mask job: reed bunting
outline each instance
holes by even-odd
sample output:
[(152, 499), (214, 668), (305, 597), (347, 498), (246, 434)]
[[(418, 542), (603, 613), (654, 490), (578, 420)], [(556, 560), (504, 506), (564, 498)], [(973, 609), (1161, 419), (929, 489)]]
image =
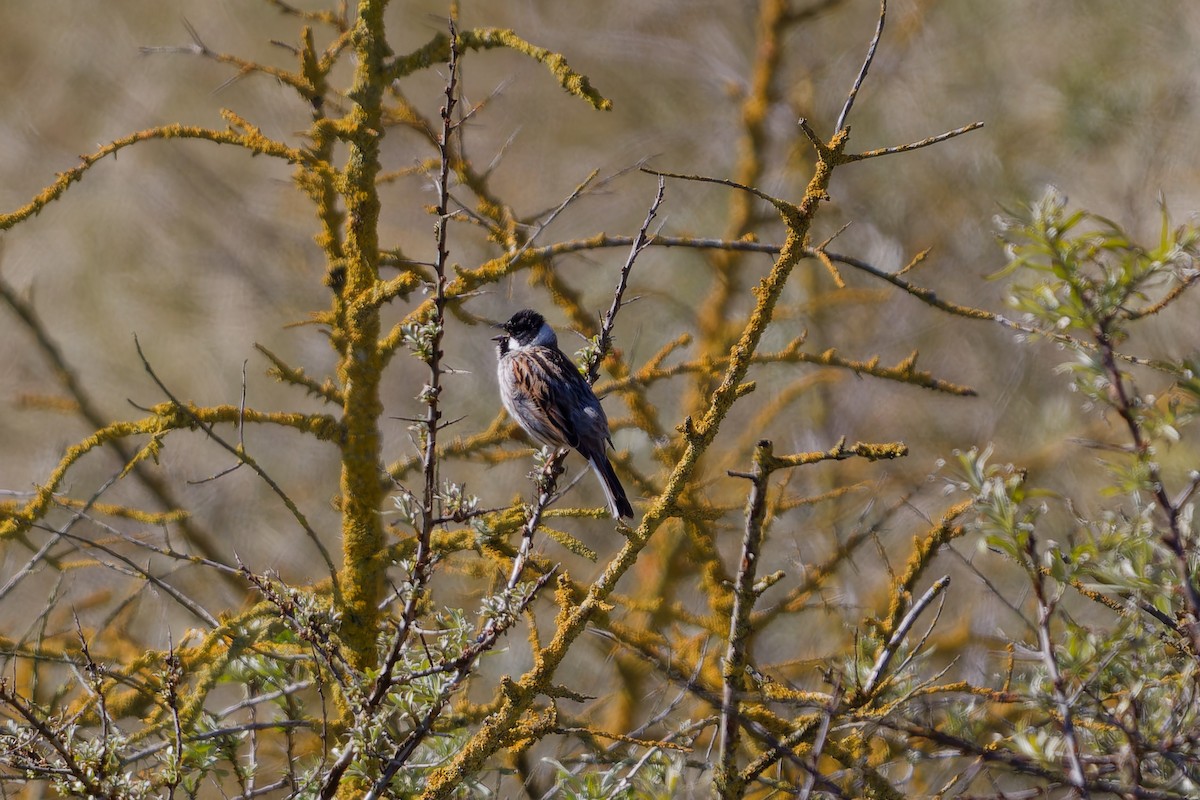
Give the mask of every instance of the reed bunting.
[(526, 308), (517, 312), (506, 322), (496, 326), (506, 332), (493, 338), (498, 344), (498, 376), (502, 402), (511, 417), (537, 442), (556, 448), (572, 447), (585, 458), (599, 479), (605, 494), (610, 512), (614, 518), (632, 517), (633, 510), (606, 454), (606, 445), (611, 445), (608, 421), (599, 401), (588, 383), (574, 364), (558, 347), (557, 336), (541, 315)]

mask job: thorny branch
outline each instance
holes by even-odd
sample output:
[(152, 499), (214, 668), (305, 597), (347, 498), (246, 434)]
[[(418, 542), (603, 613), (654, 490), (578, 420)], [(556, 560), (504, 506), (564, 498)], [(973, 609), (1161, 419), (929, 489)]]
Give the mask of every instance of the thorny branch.
[(659, 175), (657, 192), (640, 229), (632, 244), (628, 258), (620, 271), (612, 302), (603, 319), (597, 341), (597, 349), (589, 356), (586, 372), (590, 383), (594, 384), (599, 376), (599, 365), (612, 348), (612, 333), (625, 293), (634, 263), (641, 253), (651, 244), (653, 237), (647, 233), (656, 215), (665, 195), (665, 179)]
[[(737, 752), (740, 735), (740, 699), (746, 692), (747, 648), (752, 631), (751, 621), (754, 605), (761, 591), (756, 585), (758, 565), (767, 523), (767, 496), (770, 477), (776, 471), (830, 459), (837, 460), (855, 455), (872, 460), (902, 456), (908, 451), (900, 444), (874, 445), (856, 444), (847, 449), (842, 441), (829, 451), (775, 457), (771, 441), (762, 440), (756, 445), (751, 473), (730, 472), (731, 476), (747, 478), (752, 483), (747, 503), (740, 561), (735, 580), (726, 653), (722, 667), (722, 690), (720, 702), (719, 750), (714, 781), (717, 793), (722, 798), (740, 798), (745, 790), (745, 780), (737, 765)], [(896, 634), (896, 647), (908, 631), (904, 628)], [(815, 775), (809, 771), (810, 789)]]
[[(407, 594), (398, 627), (374, 684), (360, 713), (373, 714), (383, 702), (398, 676), (395, 670), (406, 648), (422, 602), (428, 590), (434, 562), (431, 541), (437, 518), (435, 505), (438, 487), (438, 435), (441, 417), (440, 404), (444, 326), (446, 271), (449, 261), (447, 245), (450, 216), (448, 209), (451, 151), (451, 137), (458, 128), (453, 117), (458, 99), (458, 53), (455, 21), (451, 17), (449, 24), (451, 34), (445, 97), (440, 113), (442, 125), (439, 147), (440, 160), (435, 181), (438, 198), (435, 226), (436, 255), (433, 292), (434, 312), (429, 324), (431, 331), (424, 349), (429, 378), (420, 395), (427, 408), (421, 436), (422, 447), (423, 486), (417, 523), (416, 552)], [(348, 743), (322, 783), (321, 798), (334, 796), (346, 770), (358, 754), (355, 747)], [(415, 730), (410, 736), (413, 748), (430, 732), (424, 724), (419, 736)], [(430, 727), (442, 709), (440, 703), (425, 720)]]
[(1038, 568), (1040, 561), (1033, 532), (1028, 531), (1025, 540), (1025, 567), (1033, 586), (1038, 612), (1036, 627), (1038, 639), (1038, 650), (1049, 677), (1059, 718), (1057, 722), (1062, 734), (1068, 770), (1068, 779), (1074, 790), (1073, 795), (1086, 800), (1090, 798), (1083, 769), (1079, 740), (1076, 734), (1074, 716), (1066, 682), (1059, 665), (1050, 628), (1056, 602), (1048, 596), (1045, 579)]
[(746, 684), (744, 673), (747, 643), (750, 635), (750, 618), (757, 595), (755, 585), (765, 523), (768, 482), (771, 474), (772, 443), (762, 439), (755, 449), (751, 489), (747, 504), (740, 563), (733, 592), (727, 650), (722, 668), (723, 688), (721, 705), (719, 754), (714, 781), (719, 795), (724, 798), (736, 798), (742, 796), (743, 788), (736, 761), (739, 740), (738, 703)]

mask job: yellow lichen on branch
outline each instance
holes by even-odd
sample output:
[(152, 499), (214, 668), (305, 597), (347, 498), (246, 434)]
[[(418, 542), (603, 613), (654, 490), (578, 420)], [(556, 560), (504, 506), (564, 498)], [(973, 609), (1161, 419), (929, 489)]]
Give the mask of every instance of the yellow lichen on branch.
[[(511, 30), (499, 28), (479, 28), (458, 32), (459, 47), (464, 50), (480, 50), (504, 48), (523, 54), (544, 65), (567, 92), (586, 101), (598, 110), (611, 110), (612, 102), (595, 90), (586, 76), (573, 70), (562, 55), (527, 42)], [(449, 55), (450, 41), (446, 34), (439, 33), (429, 42), (417, 50), (405, 56), (396, 58), (388, 67), (387, 76), (391, 81), (431, 66), (445, 62)]]
[[(168, 125), (143, 130), (113, 141), (93, 153), (79, 157), (82, 163), (57, 175), (57, 179), (24, 206), (12, 212), (0, 215), (0, 230), (7, 230), (23, 220), (35, 215), (50, 203), (57, 199), (74, 183), (80, 180), (90, 167), (103, 159), (133, 145), (150, 140), (193, 139), (238, 146), (257, 154), (279, 158), (294, 164), (309, 161), (309, 156), (303, 151), (268, 138), (229, 112), (227, 118), (231, 123), (231, 129), (225, 131), (178, 124)], [(243, 130), (234, 130), (235, 125)]]
[(113, 423), (97, 431), (69, 448), (45, 482), (35, 489), (33, 497), (7, 519), (0, 521), (0, 540), (7, 539), (26, 530), (49, 510), (69, 471), (87, 454), (109, 443), (141, 435), (150, 435), (150, 439), (126, 465), (121, 474), (126, 474), (138, 463), (148, 458), (156, 458), (165, 437), (170, 431), (195, 428), (199, 424), (239, 423), (244, 422), (278, 425), (309, 433), (321, 439), (331, 440), (338, 438), (340, 427), (335, 419), (324, 415), (310, 415), (279, 412), (262, 412), (236, 406), (217, 406), (213, 407), (181, 406), (168, 402), (152, 408), (154, 415), (135, 421)]

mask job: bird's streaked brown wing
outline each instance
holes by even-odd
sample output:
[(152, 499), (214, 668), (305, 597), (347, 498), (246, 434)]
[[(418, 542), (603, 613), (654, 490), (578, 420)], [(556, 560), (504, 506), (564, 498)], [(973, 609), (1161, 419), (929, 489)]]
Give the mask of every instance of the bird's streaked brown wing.
[(578, 447), (579, 437), (572, 422), (574, 403), (578, 390), (571, 376), (587, 387), (577, 370), (564, 355), (553, 349), (537, 347), (525, 349), (508, 357), (508, 368), (511, 372), (511, 388), (512, 400), (521, 410), (517, 421), (535, 438), (550, 445)]

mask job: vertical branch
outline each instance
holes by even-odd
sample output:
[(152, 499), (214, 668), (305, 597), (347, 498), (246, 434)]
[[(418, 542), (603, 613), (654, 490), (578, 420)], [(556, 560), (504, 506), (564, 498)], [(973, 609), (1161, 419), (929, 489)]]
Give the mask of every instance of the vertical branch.
[(881, 0), (877, 26), (862, 66), (848, 94), (835, 126), (835, 132), (842, 132), (846, 127), (846, 122), (858, 93), (866, 77), (875, 56), (878, 45), (882, 35), (886, 18), (886, 0)]
[(1051, 620), (1056, 603), (1046, 595), (1045, 580), (1039, 568), (1034, 535), (1030, 531), (1025, 542), (1026, 567), (1032, 580), (1038, 611), (1037, 630), (1040, 654), (1050, 680), (1066, 753), (1068, 779), (1073, 789), (1073, 796), (1086, 800), (1090, 798), (1083, 771), (1078, 739), (1075, 730), (1072, 708), (1065, 681), (1058, 666), (1050, 629)]
[[(441, 109), (442, 129), (438, 143), (440, 160), (436, 181), (438, 196), (435, 229), (436, 257), (434, 265), (433, 312), (425, 324), (430, 332), (425, 358), (430, 374), (420, 396), (427, 405), (423, 432), (422, 465), (424, 482), (421, 499), (416, 548), (410, 588), (396, 633), (364, 707), (366, 713), (375, 713), (397, 680), (393, 673), (405, 650), (430, 579), (433, 562), (432, 535), (439, 515), (435, 513), (439, 473), (438, 468), (437, 443), (442, 414), (440, 408), (442, 343), (444, 334), (446, 269), (448, 264), (447, 233), (449, 210), (450, 138), (455, 129), (453, 114), (457, 101), (458, 51), (455, 21), (451, 17), (446, 99)], [(334, 796), (346, 771), (357, 754), (355, 747), (347, 745), (324, 779), (319, 796), (326, 799)], [(410, 738), (413, 749), (424, 738), (414, 733)], [(394, 761), (397, 769), (403, 758)], [(436, 717), (429, 717), (430, 726)]]
[(1117, 365), (1110, 319), (1100, 319), (1095, 334), (1104, 370), (1111, 385), (1114, 406), (1129, 430), (1135, 457), (1146, 466), (1148, 480), (1153, 496), (1167, 518), (1168, 530), (1161, 538), (1174, 557), (1180, 576), (1181, 587), (1188, 607), (1188, 617), (1182, 620), (1190, 638), (1192, 653), (1200, 655), (1200, 591), (1194, 577), (1181, 517), (1185, 503), (1173, 500), (1166, 489), (1159, 467), (1150, 457), (1150, 448), (1135, 410), (1125, 377)]
[[(320, 232), (313, 238), (326, 255), (328, 267), (325, 283), (335, 290), (344, 279), (344, 251), (341, 227), (345, 219), (340, 207), (335, 171), (327, 169), (316, 169), (309, 165), (300, 164), (295, 174), (295, 182), (313, 201), (321, 228)], [(307, 96), (311, 109), (313, 123), (310, 127), (311, 151), (320, 164), (332, 164), (336, 136), (334, 127), (326, 123), (325, 100), (329, 92), (328, 73), (336, 62), (334, 58), (323, 58), (317, 53), (312, 27), (305, 27), (302, 32), (303, 47), (298, 51), (301, 72), (312, 90)]]
[(332, 337), (339, 351), (338, 378), (344, 394), (343, 411), (342, 473), (340, 483), (345, 603), (341, 634), (353, 666), (366, 668), (375, 662), (375, 639), (378, 629), (378, 602), (384, 591), (383, 530), (379, 510), (383, 496), (383, 485), (379, 478), (381, 442), (379, 420), (381, 416), (380, 377), (383, 361), (379, 346), (380, 314), (370, 298), (378, 282), (379, 256), (378, 225), (380, 202), (376, 185), (381, 138), (384, 134), (382, 118), (385, 60), (390, 53), (385, 39), (383, 15), (387, 0), (360, 0), (352, 40), (356, 66), (349, 97), (353, 105), (339, 125), (348, 149), (343, 188), (348, 220), (345, 242), (345, 273), (340, 296), (335, 302), (339, 319)]
[(163, 690), (164, 700), (170, 712), (171, 718), (174, 748), (171, 754), (173, 770), (169, 772), (168, 789), (168, 797), (173, 799), (178, 786), (183, 777), (183, 756), (184, 734), (179, 711), (180, 702), (179, 693), (179, 686), (182, 679), (182, 663), (174, 648), (174, 644), (170, 641), (163, 669)]
[(558, 478), (564, 471), (563, 463), (568, 450), (560, 449), (548, 458), (536, 479), (538, 490), (538, 497), (522, 529), (521, 543), (513, 563), (506, 586), (509, 591), (513, 590), (518, 583), (532, 549), (534, 537), (540, 525), (541, 519), (546, 509), (554, 497)]
[(739, 739), (740, 697), (745, 691), (745, 674), (747, 642), (751, 631), (751, 616), (756, 598), (755, 585), (759, 557), (763, 535), (768, 484), (773, 465), (772, 442), (762, 439), (756, 446), (752, 472), (748, 475), (730, 473), (737, 477), (745, 477), (753, 481), (747, 504), (740, 564), (735, 583), (727, 649), (722, 670), (723, 686), (720, 720), (720, 746), (715, 778), (716, 793), (723, 800), (739, 798), (744, 794), (744, 781), (737, 766), (736, 757)]
[[(742, 132), (738, 144), (737, 165), (733, 175), (735, 182), (748, 186), (757, 185), (763, 173), (763, 152), (767, 140), (766, 118), (775, 97), (774, 83), (783, 51), (781, 40), (794, 19), (789, 16), (791, 0), (760, 0), (756, 29), (757, 45), (750, 85), (741, 107)], [(729, 342), (729, 307), (742, 288), (741, 265), (742, 253), (722, 251), (711, 256), (714, 274), (713, 284), (697, 314), (698, 344), (702, 351), (715, 355), (727, 349)], [(729, 221), (724, 235), (728, 239), (739, 239), (752, 231), (756, 222), (754, 198), (740, 192), (730, 195)], [(686, 406), (694, 412), (703, 408), (713, 388), (713, 378), (701, 375), (697, 378)]]
[(446, 270), (448, 262), (447, 240), (449, 192), (448, 185), (451, 159), (450, 138), (454, 131), (453, 114), (456, 103), (458, 59), (457, 33), (453, 18), (449, 22), (450, 44), (445, 100), (441, 110), (442, 129), (438, 143), (440, 163), (437, 179), (438, 203), (436, 210), (436, 255), (434, 266), (433, 311), (429, 321), (431, 343), (427, 357), (429, 381), (421, 393), (427, 405), (424, 436), (423, 471), (424, 480), (414, 596), (423, 589), (430, 558), (430, 540), (436, 517), (435, 511), (438, 477), (437, 442), (441, 416), (440, 408), (442, 343), (444, 336)]
[(611, 305), (603, 319), (596, 349), (589, 359), (587, 366), (587, 376), (590, 383), (594, 384), (599, 378), (599, 366), (612, 348), (612, 335), (617, 315), (620, 311), (632, 268), (639, 255), (650, 243), (649, 229), (664, 199), (665, 191), (665, 178), (659, 174), (657, 191), (624, 265), (621, 269)]
[(442, 130), (438, 142), (440, 161), (436, 180), (438, 196), (435, 227), (436, 255), (434, 266), (433, 311), (427, 323), (430, 339), (425, 359), (429, 369), (429, 380), (422, 390), (421, 396), (427, 407), (424, 423), (422, 460), (423, 482), (418, 535), (411, 589), (402, 616), (401, 629), (392, 648), (382, 680), (386, 683), (395, 659), (402, 651), (409, 631), (415, 619), (419, 602), (428, 584), (432, 562), (431, 537), (438, 516), (435, 512), (439, 476), (437, 446), (442, 414), (440, 409), (442, 341), (444, 337), (446, 269), (448, 262), (447, 238), (449, 193), (448, 185), (451, 159), (450, 138), (454, 131), (453, 114), (457, 101), (458, 49), (454, 18), (450, 22), (450, 47), (447, 84), (444, 91), (446, 99), (441, 109)]

